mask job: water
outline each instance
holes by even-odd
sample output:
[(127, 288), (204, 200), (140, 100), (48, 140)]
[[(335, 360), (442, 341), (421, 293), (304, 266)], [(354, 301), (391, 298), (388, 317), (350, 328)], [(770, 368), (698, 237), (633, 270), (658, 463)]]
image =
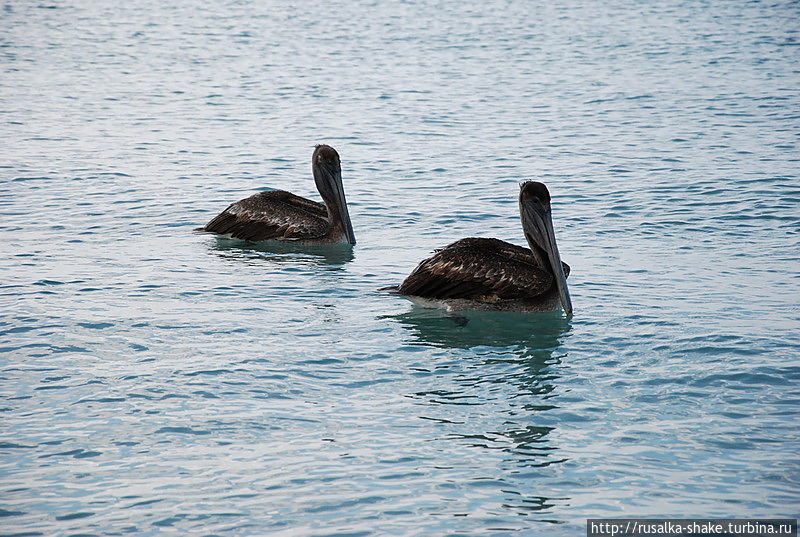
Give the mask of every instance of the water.
[[(798, 458), (799, 178), (798, 4), (789, 2), (562, 2), (552, 6), (504, 2), (373, 3), (117, 2), (10, 0), (0, 14), (1, 290), (0, 533), (35, 535), (140, 535), (417, 536), (579, 535), (588, 516), (797, 516), (800, 497)], [(397, 283), (432, 249), (469, 235), (523, 242), (514, 196), (525, 178), (549, 185), (562, 257), (568, 262), (575, 317), (486, 313), (457, 316), (419, 308), (375, 289)], [(353, 250), (250, 247), (191, 232), (233, 201), (270, 186), (317, 198), (308, 163), (316, 142), (338, 148), (358, 244)]]

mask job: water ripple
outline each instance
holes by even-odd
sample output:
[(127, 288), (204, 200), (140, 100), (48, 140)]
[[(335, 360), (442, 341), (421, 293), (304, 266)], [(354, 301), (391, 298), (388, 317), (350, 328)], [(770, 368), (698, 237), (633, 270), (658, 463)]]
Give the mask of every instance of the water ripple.
[[(627, 0), (608, 3), (424, 3), (317, 5), (312, 11), (253, 4), (6, 4), (0, 56), (5, 164), (0, 165), (0, 272), (0, 455), (3, 529), (11, 534), (70, 535), (173, 532), (221, 535), (573, 535), (584, 531), (586, 516), (795, 516), (797, 501), (797, 342), (798, 216), (796, 50), (788, 2), (635, 4)], [(400, 281), (426, 253), (464, 236), (490, 236), (523, 244), (515, 195), (526, 178), (548, 183), (561, 253), (568, 264), (576, 317), (456, 314), (421, 309), (375, 290)], [(307, 160), (315, 143), (337, 146), (359, 245), (352, 249), (249, 245), (192, 232), (231, 202), (261, 189), (282, 188), (317, 199)]]

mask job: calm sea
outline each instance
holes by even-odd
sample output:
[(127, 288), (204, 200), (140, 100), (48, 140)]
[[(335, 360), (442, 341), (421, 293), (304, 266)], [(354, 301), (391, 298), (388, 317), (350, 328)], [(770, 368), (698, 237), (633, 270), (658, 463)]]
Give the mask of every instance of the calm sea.
[[(747, 1), (375, 2), (5, 0), (0, 18), (0, 534), (273, 536), (286, 537), (581, 535), (587, 517), (792, 517), (800, 511), (800, 335), (800, 47), (800, 4), (786, 1)], [(531, 178), (549, 185), (562, 258), (570, 265), (574, 320), (555, 314), (456, 314), (424, 309), (376, 290), (401, 281), (433, 249), (465, 236), (487, 236), (524, 244), (516, 204), (519, 182)], [(191, 232), (232, 202), (269, 187), (316, 198), (309, 157), (318, 142), (338, 149), (358, 245), (354, 249), (256, 247)]]

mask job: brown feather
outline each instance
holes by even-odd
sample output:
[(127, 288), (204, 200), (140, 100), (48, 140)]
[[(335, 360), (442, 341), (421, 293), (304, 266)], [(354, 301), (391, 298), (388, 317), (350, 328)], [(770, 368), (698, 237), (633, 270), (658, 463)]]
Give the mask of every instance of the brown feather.
[(307, 240), (319, 238), (328, 232), (330, 225), (327, 219), (328, 214), (325, 205), (295, 195), (285, 191), (276, 190), (262, 192), (232, 204), (207, 224), (203, 229), (208, 232), (231, 236), (233, 238), (251, 241), (274, 240)]
[(529, 249), (514, 245), (497, 239), (467, 238), (455, 242), (437, 251), (430, 258), (423, 260), (399, 287), (399, 293), (434, 299), (466, 299), (482, 301), (491, 301), (511, 299), (532, 299), (549, 291), (554, 283), (553, 274), (539, 265)]

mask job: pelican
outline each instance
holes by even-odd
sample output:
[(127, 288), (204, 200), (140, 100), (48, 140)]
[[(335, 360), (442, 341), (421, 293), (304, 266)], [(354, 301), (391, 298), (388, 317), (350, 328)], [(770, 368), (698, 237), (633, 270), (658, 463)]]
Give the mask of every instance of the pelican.
[(530, 312), (556, 310), (560, 306), (568, 317), (572, 316), (572, 306), (566, 280), (570, 267), (561, 261), (553, 229), (549, 191), (541, 182), (527, 181), (520, 186), (519, 207), (523, 231), (530, 249), (511, 244), (494, 238), (465, 238), (448, 245), (421, 262), (395, 291), (424, 306), (442, 307), (452, 310), (488, 310)]
[(199, 230), (248, 241), (291, 241), (295, 243), (308, 244), (356, 243), (343, 188), (339, 155), (333, 148), (327, 145), (317, 145), (312, 156), (312, 169), (315, 182), (324, 204), (307, 199), (282, 190), (264, 191), (234, 203)]

